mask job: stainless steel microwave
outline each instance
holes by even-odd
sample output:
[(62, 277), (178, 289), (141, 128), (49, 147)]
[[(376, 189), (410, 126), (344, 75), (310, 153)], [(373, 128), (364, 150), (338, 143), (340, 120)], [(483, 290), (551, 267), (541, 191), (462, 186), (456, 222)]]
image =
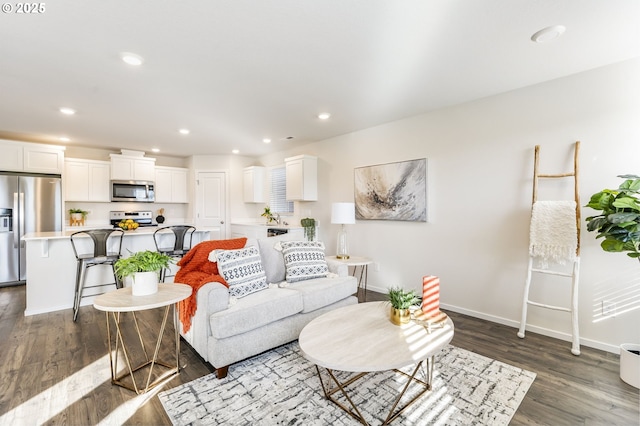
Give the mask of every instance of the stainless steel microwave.
[(154, 182), (144, 181), (131, 181), (111, 180), (111, 201), (116, 202), (154, 202), (155, 200)]

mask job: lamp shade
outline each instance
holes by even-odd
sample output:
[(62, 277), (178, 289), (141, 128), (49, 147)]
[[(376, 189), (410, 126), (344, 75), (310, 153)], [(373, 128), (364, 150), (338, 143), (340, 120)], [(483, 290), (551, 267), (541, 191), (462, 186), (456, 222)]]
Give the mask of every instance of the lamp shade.
[(337, 203), (333, 203), (332, 206), (331, 223), (336, 224), (355, 224), (355, 204), (346, 202), (341, 202)]

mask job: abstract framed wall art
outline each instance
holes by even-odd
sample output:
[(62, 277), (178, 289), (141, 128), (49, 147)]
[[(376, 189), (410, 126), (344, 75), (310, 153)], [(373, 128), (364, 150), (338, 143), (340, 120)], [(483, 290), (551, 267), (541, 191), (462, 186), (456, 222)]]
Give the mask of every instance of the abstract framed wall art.
[(354, 169), (355, 202), (356, 219), (365, 220), (386, 220), (427, 222), (427, 158), (362, 167)]

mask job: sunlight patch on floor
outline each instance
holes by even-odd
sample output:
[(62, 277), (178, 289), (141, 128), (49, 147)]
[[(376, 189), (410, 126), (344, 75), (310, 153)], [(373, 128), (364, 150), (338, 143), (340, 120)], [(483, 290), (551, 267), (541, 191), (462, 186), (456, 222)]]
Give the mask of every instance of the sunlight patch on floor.
[[(163, 390), (165, 384), (170, 381), (173, 377), (170, 377), (157, 385), (157, 386), (145, 393), (137, 396), (125, 402), (112, 411), (112, 412), (98, 423), (98, 426), (109, 426), (117, 424), (124, 424), (139, 408), (145, 404), (158, 393)], [(132, 392), (130, 393), (133, 395), (136, 393)]]
[[(110, 383), (111, 374), (109, 356), (105, 355), (82, 369), (29, 399), (18, 406), (0, 416), (0, 425), (44, 424), (49, 422), (57, 416), (105, 383)], [(132, 398), (119, 406), (98, 423), (104, 425), (123, 424), (143, 405), (163, 389), (170, 378), (159, 384), (147, 393), (137, 396), (131, 391)], [(73, 424), (79, 419), (66, 419)], [(114, 385), (114, 392), (118, 391)]]
[(105, 355), (77, 372), (29, 399), (0, 417), (0, 424), (44, 424), (73, 404), (105, 382), (110, 380), (109, 356)]

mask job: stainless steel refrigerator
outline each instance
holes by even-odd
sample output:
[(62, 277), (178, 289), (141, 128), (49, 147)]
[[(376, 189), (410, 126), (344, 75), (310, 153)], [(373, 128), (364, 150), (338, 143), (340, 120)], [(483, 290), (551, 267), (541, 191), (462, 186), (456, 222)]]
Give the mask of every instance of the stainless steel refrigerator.
[(22, 284), (26, 282), (26, 265), (25, 244), (22, 238), (25, 234), (35, 232), (61, 231), (63, 220), (61, 179), (59, 175), (44, 175), (22, 174), (0, 172), (0, 286)]

